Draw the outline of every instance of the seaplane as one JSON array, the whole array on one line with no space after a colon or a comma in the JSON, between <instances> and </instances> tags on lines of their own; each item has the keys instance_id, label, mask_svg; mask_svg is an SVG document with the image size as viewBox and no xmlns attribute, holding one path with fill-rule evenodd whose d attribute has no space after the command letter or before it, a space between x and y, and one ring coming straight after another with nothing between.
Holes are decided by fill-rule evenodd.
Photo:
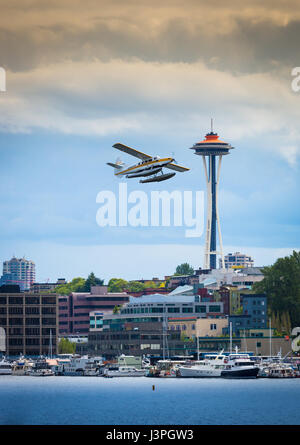
<instances>
[{"instance_id":1,"label":"seaplane","mask_svg":"<svg viewBox=\"0 0 300 445\"><path fill-rule=\"evenodd\" d=\"M115 163L108 162L107 165L113 167L115 176L119 177L134 178L142 178L146 177L148 179L141 179L139 183L161 182L172 178L178 172L185 172L191 169L178 165L173 157L166 157L162 158L158 156L154 156L154 157L127 146L121 143L117 143L113 145L113 147L123 152L140 159L141 161L135 165L127 166L118 158ZM166 173L162 172L164 168L175 171Z\"/></svg>"}]
</instances>

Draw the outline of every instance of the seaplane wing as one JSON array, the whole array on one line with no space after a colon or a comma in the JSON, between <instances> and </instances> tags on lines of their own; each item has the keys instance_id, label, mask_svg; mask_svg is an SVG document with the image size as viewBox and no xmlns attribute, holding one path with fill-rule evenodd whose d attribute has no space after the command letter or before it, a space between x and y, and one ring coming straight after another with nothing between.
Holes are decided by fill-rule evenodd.
<instances>
[{"instance_id":1,"label":"seaplane wing","mask_svg":"<svg viewBox=\"0 0 300 445\"><path fill-rule=\"evenodd\" d=\"M152 157L148 155L137 150L127 146L120 143L117 143L113 145L113 147L128 154L136 157L143 160L147 160L152 158Z\"/></svg>"},{"instance_id":2,"label":"seaplane wing","mask_svg":"<svg viewBox=\"0 0 300 445\"><path fill-rule=\"evenodd\" d=\"M165 164L165 168L166 168L180 172L182 172L189 171L190 169L179 165L177 164L170 163L166 165Z\"/></svg>"}]
</instances>

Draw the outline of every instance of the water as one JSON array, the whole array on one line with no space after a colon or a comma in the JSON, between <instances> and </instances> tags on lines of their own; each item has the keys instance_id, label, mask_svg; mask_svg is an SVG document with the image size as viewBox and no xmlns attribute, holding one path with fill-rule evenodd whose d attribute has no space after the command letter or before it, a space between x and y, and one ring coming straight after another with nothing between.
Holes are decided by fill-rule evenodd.
<instances>
[{"instance_id":1,"label":"water","mask_svg":"<svg viewBox=\"0 0 300 445\"><path fill-rule=\"evenodd\" d=\"M139 378L117 378L107 379L99 377L56 377L0 376L0 425L244 425L300 425L300 379L263 379L245 380L205 379L159 379L143 377ZM154 392L151 385L155 385Z\"/></svg>"}]
</instances>

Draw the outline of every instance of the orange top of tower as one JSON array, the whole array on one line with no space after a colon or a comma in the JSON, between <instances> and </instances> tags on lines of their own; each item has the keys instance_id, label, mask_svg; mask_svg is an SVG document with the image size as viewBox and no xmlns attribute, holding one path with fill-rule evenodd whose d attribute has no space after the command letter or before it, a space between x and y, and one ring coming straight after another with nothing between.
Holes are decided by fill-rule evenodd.
<instances>
[{"instance_id":1,"label":"orange top of tower","mask_svg":"<svg viewBox=\"0 0 300 445\"><path fill-rule=\"evenodd\" d=\"M225 143L225 141L219 139L219 137L217 133L215 133L211 132L211 133L206 134L205 139L202 141L198 142L198 144L205 143Z\"/></svg>"}]
</instances>

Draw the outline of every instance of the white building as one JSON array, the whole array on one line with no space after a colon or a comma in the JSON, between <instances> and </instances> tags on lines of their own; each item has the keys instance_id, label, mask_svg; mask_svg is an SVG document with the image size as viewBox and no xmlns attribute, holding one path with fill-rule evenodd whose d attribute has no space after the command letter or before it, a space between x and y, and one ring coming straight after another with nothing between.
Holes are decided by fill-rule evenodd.
<instances>
[{"instance_id":1,"label":"white building","mask_svg":"<svg viewBox=\"0 0 300 445\"><path fill-rule=\"evenodd\" d=\"M228 253L224 258L224 264L226 269L233 268L242 267L240 268L252 267L254 266L254 262L252 258L250 256L243 254L239 252L234 252L236 253ZM219 267L222 268L222 263L220 259L219 263Z\"/></svg>"},{"instance_id":2,"label":"white building","mask_svg":"<svg viewBox=\"0 0 300 445\"><path fill-rule=\"evenodd\" d=\"M19 259L14 256L11 260L3 262L3 277L5 274L8 278L6 280L6 284L15 284L20 286L20 291L29 290L31 286L35 281L35 264L33 261L27 260L24 257Z\"/></svg>"},{"instance_id":3,"label":"white building","mask_svg":"<svg viewBox=\"0 0 300 445\"><path fill-rule=\"evenodd\" d=\"M246 288L251 289L254 283L261 281L264 277L264 276L261 270L263 268L255 267L249 267L237 270L231 269L217 269L213 270L208 274L204 274L199 276L199 284L208 289L215 290L219 289L222 285L230 285L237 286L238 289L242 289Z\"/></svg>"}]
</instances>

